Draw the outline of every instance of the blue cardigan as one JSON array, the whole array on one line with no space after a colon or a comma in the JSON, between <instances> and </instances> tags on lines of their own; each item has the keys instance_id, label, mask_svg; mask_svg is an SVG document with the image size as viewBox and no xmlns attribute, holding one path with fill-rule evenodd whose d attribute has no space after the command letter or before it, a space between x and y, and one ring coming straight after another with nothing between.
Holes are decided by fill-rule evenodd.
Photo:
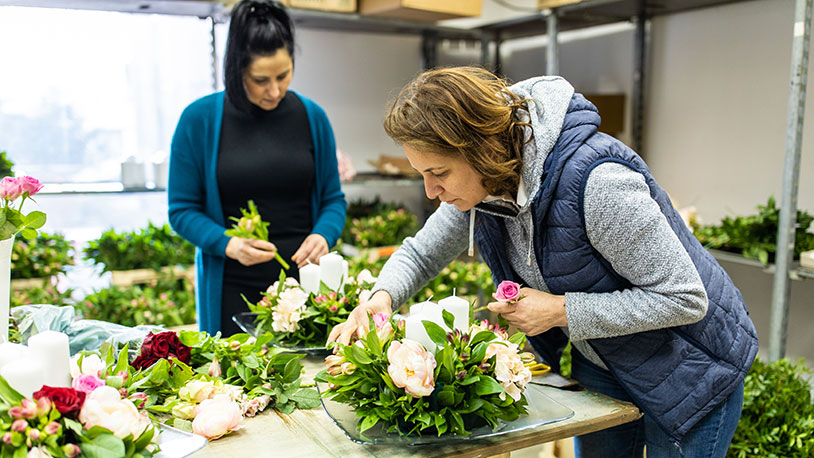
<instances>
[{"instance_id":1,"label":"blue cardigan","mask_svg":"<svg viewBox=\"0 0 814 458\"><path fill-rule=\"evenodd\" d=\"M196 100L183 111L172 139L168 187L169 221L175 231L196 246L196 305L199 329L214 335L221 327L221 300L225 251L229 238L223 234L226 229L219 194L216 170L225 92L218 92ZM307 112L315 153L315 179L311 197L313 233L322 235L331 247L335 244L343 228L346 211L346 202L340 186L333 132L325 111L312 100L290 91L302 100Z\"/></svg>"}]
</instances>

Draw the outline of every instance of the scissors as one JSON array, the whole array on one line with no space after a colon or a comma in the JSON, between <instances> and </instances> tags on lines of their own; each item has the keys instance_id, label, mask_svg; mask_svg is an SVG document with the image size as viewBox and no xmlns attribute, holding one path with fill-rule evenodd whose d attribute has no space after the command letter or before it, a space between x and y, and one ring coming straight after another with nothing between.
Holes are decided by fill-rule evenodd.
<instances>
[{"instance_id":1,"label":"scissors","mask_svg":"<svg viewBox=\"0 0 814 458\"><path fill-rule=\"evenodd\" d=\"M549 366L543 363L540 363L533 361L529 362L524 365L529 368L531 372L532 376L545 374L551 370Z\"/></svg>"}]
</instances>

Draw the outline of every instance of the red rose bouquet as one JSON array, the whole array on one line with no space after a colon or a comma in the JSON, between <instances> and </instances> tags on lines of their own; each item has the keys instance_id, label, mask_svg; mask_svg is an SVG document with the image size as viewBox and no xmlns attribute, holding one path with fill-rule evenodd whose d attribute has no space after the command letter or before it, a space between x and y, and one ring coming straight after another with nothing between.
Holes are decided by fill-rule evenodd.
<instances>
[{"instance_id":1,"label":"red rose bouquet","mask_svg":"<svg viewBox=\"0 0 814 458\"><path fill-rule=\"evenodd\" d=\"M190 348L182 343L175 332L171 331L166 331L156 334L150 334L144 340L141 347L140 354L130 365L137 369L147 369L161 359L166 359L175 358L188 365L190 361Z\"/></svg>"}]
</instances>

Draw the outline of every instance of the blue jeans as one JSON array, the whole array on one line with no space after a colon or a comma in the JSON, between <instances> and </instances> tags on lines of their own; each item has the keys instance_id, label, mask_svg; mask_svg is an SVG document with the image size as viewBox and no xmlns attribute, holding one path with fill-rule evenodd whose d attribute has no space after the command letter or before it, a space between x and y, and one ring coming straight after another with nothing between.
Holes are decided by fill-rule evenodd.
<instances>
[{"instance_id":1,"label":"blue jeans","mask_svg":"<svg viewBox=\"0 0 814 458\"><path fill-rule=\"evenodd\" d=\"M724 458L740 418L743 401L744 386L742 382L725 402L714 409L690 430L680 443L680 448L673 443L665 432L646 414L641 419L611 428L580 436L575 438L575 452L577 458L604 458L641 457L646 443L648 458ZM610 373L587 360L577 350L572 350L572 377L589 389L623 401L632 402L629 396Z\"/></svg>"}]
</instances>

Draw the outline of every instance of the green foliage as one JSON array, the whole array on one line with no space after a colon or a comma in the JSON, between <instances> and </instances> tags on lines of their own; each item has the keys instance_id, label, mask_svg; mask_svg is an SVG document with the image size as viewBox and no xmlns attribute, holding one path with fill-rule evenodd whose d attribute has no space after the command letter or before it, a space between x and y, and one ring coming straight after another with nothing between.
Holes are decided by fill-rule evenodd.
<instances>
[{"instance_id":1,"label":"green foliage","mask_svg":"<svg viewBox=\"0 0 814 458\"><path fill-rule=\"evenodd\" d=\"M560 360L560 374L566 377L571 377L572 355L572 345L570 341L569 341L562 353Z\"/></svg>"},{"instance_id":2,"label":"green foliage","mask_svg":"<svg viewBox=\"0 0 814 458\"><path fill-rule=\"evenodd\" d=\"M64 266L73 264L74 251L73 244L65 239L63 235L59 233L51 234L40 232L36 238L31 240L20 239L14 241L11 257L11 279L49 277L64 272Z\"/></svg>"},{"instance_id":3,"label":"green foliage","mask_svg":"<svg viewBox=\"0 0 814 458\"><path fill-rule=\"evenodd\" d=\"M481 291L486 302L480 306L492 301L492 295L496 290L488 267L485 263L475 262L467 262L454 260L446 267L420 291L410 299L407 304L424 302L434 295L438 298L445 297L452 294L454 288L456 296L475 296Z\"/></svg>"},{"instance_id":4,"label":"green foliage","mask_svg":"<svg viewBox=\"0 0 814 458\"><path fill-rule=\"evenodd\" d=\"M345 225L340 239L343 243L363 247L386 246L400 244L404 238L414 235L418 228L418 221L415 215L396 203L382 203L378 197L372 202L363 200L353 201L348 207Z\"/></svg>"},{"instance_id":5,"label":"green foliage","mask_svg":"<svg viewBox=\"0 0 814 458\"><path fill-rule=\"evenodd\" d=\"M224 232L225 236L249 239L253 239L265 241L269 241L269 236L268 227L270 223L263 221L254 202L249 199L248 204L249 210L241 208L242 218L232 217L229 219L235 222L232 227ZM285 271L290 268L286 261L284 261L277 251L273 257L279 262Z\"/></svg>"},{"instance_id":6,"label":"green foliage","mask_svg":"<svg viewBox=\"0 0 814 458\"><path fill-rule=\"evenodd\" d=\"M458 331L445 333L440 326L429 321L423 322L428 334L439 347L434 354L436 363L432 380L434 391L428 396L415 397L403 388L396 386L389 372L388 350L393 343L404 338L403 330L392 320L376 328L371 317L371 331L354 345L337 345L337 353L325 361L330 367L316 375L315 381L332 384L322 395L337 402L348 404L354 411L358 420L357 426L362 433L380 423L385 432L397 432L402 435L443 434L468 435L473 427L485 424L496 430L502 421L512 421L527 412L525 396L521 395L517 401L505 394L505 389L496 379L496 355L485 359L485 352L490 343L501 345L517 344L521 350L526 338L520 333L507 340L505 335L483 327L472 327L472 335ZM410 358L422 358L415 353Z\"/></svg>"},{"instance_id":7,"label":"green foliage","mask_svg":"<svg viewBox=\"0 0 814 458\"><path fill-rule=\"evenodd\" d=\"M812 384L805 378L812 373L801 359L796 365L786 359L768 363L756 359L745 380L743 411L734 437L727 454L727 458L800 458L814 456L814 405L811 398Z\"/></svg>"},{"instance_id":8,"label":"green foliage","mask_svg":"<svg viewBox=\"0 0 814 458\"><path fill-rule=\"evenodd\" d=\"M13 170L14 162L7 158L7 152L3 151L0 151L0 179L7 176L13 176Z\"/></svg>"},{"instance_id":9,"label":"green foliage","mask_svg":"<svg viewBox=\"0 0 814 458\"><path fill-rule=\"evenodd\" d=\"M105 231L99 239L89 242L84 251L85 259L91 259L97 263L104 264L104 271L141 269L145 268L157 270L165 266L190 265L194 263L194 246L172 231L169 225L157 226L149 222L147 228L136 231L118 233L112 229Z\"/></svg>"},{"instance_id":10,"label":"green foliage","mask_svg":"<svg viewBox=\"0 0 814 458\"><path fill-rule=\"evenodd\" d=\"M47 284L42 287L29 288L25 290L13 292L10 299L10 306L15 307L24 305L39 304L47 304L59 306L72 305L73 301L71 297L73 293L73 289L68 289L62 293L53 285Z\"/></svg>"},{"instance_id":11,"label":"green foliage","mask_svg":"<svg viewBox=\"0 0 814 458\"><path fill-rule=\"evenodd\" d=\"M192 284L188 280L168 278L145 286L137 286L123 287L113 286L90 295L76 305L76 310L86 319L100 320L130 326L146 324L177 326L196 322L195 298Z\"/></svg>"},{"instance_id":12,"label":"green foliage","mask_svg":"<svg viewBox=\"0 0 814 458\"><path fill-rule=\"evenodd\" d=\"M740 253L746 257L756 259L765 264L773 261L776 249L778 225L780 209L776 205L774 197L770 196L766 205L757 205L758 214L749 216L727 217L722 220L720 226L707 226L696 228L694 232L699 241L708 248L713 248ZM814 233L808 231L814 216L799 209L796 217L794 259L799 259L800 253L814 249Z\"/></svg>"}]
</instances>

